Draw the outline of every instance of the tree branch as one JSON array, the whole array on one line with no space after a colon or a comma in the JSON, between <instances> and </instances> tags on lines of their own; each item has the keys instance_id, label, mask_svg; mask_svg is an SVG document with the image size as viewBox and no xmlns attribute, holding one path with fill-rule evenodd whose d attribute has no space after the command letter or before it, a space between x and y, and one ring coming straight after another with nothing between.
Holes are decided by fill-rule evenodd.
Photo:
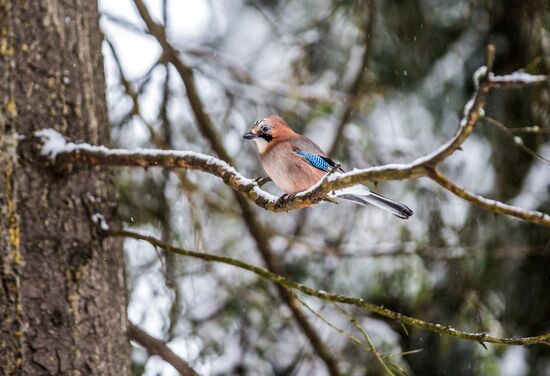
<instances>
[{"instance_id":1,"label":"tree branch","mask_svg":"<svg viewBox=\"0 0 550 376\"><path fill-rule=\"evenodd\" d=\"M140 328L129 321L127 331L129 338L145 348L149 354L158 356L171 365L183 376L199 376L197 372L185 361L176 354L162 341L150 335Z\"/></svg>"},{"instance_id":2,"label":"tree branch","mask_svg":"<svg viewBox=\"0 0 550 376\"><path fill-rule=\"evenodd\" d=\"M374 25L375 9L375 0L369 0L366 6L367 10L367 15L364 24L363 36L364 40L364 49L360 65L352 84L349 89L347 101L342 111L335 134L334 138L328 151L328 154L334 157L341 142L345 127L353 117L353 113L357 106L357 103L361 95L361 91L364 86L365 77L368 70L369 61L372 49L371 42Z\"/></svg>"},{"instance_id":3,"label":"tree branch","mask_svg":"<svg viewBox=\"0 0 550 376\"><path fill-rule=\"evenodd\" d=\"M538 336L518 338L495 337L484 333L475 333L458 330L449 326L428 322L398 313L382 306L370 303L361 298L354 297L317 290L274 273L266 269L243 262L237 259L175 247L165 243L153 237L125 230L103 230L103 233L108 236L127 237L145 241L156 247L185 256L234 266L241 269L249 271L259 276L292 290L296 290L324 301L342 303L359 307L404 324L434 332L439 334L479 342L506 345L528 345L541 344L550 345L550 333Z\"/></svg>"},{"instance_id":4,"label":"tree branch","mask_svg":"<svg viewBox=\"0 0 550 376\"><path fill-rule=\"evenodd\" d=\"M455 184L442 174L439 170L435 169L430 175L430 178L437 183L454 194L475 205L495 213L508 215L534 223L546 226L550 226L550 215L540 212L523 209L508 205L496 200L492 200L469 192Z\"/></svg>"},{"instance_id":5,"label":"tree branch","mask_svg":"<svg viewBox=\"0 0 550 376\"><path fill-rule=\"evenodd\" d=\"M41 153L47 156L59 166L75 164L103 165L108 166L138 166L147 168L158 166L170 169L181 168L199 170L219 177L234 190L243 194L259 206L271 211L285 211L301 208L316 203L325 198L330 191L374 180L406 179L427 176L450 191L472 203L491 211L512 216L549 227L550 221L548 214L521 209L475 195L455 185L449 181L435 169L435 165L447 158L460 146L471 132L482 108L475 96L472 104L465 107L466 117L461 123L461 127L456 136L437 150L427 156L418 159L408 164L393 164L352 171L347 173L327 176L308 190L298 194L295 198L277 206L277 197L263 190L255 180L243 176L227 163L216 158L198 152L149 149L139 149L132 151L121 149L109 149L103 146L94 146L87 144L76 144L68 141L59 133L51 129L45 129L35 133L43 143Z\"/></svg>"}]
</instances>

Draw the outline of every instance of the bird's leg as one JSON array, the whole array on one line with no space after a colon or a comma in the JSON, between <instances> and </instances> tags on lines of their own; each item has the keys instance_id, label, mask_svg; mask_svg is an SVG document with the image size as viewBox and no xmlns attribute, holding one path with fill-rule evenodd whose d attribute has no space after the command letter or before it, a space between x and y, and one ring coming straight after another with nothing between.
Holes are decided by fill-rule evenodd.
<instances>
[{"instance_id":1,"label":"bird's leg","mask_svg":"<svg viewBox=\"0 0 550 376\"><path fill-rule=\"evenodd\" d=\"M276 203L276 206L280 208L282 207L286 200L287 201L292 200L296 195L296 193L291 193L289 194L285 193L279 197Z\"/></svg>"},{"instance_id":2,"label":"bird's leg","mask_svg":"<svg viewBox=\"0 0 550 376\"><path fill-rule=\"evenodd\" d=\"M341 167L341 165L340 163L336 163L330 170L327 175L330 175L334 173L339 171L343 171Z\"/></svg>"}]
</instances>

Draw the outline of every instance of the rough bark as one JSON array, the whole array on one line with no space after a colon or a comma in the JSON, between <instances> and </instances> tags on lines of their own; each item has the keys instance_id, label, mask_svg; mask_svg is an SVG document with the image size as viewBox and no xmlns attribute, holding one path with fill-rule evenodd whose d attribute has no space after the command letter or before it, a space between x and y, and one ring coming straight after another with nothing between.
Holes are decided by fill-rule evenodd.
<instances>
[{"instance_id":1,"label":"rough bark","mask_svg":"<svg viewBox=\"0 0 550 376\"><path fill-rule=\"evenodd\" d=\"M0 20L2 53L0 63L1 80L0 157L3 173L0 183L0 239L1 277L3 290L0 294L0 357L0 373L45 374L127 374L129 367L129 346L126 336L126 297L124 264L121 242L108 240L102 243L90 222L90 214L98 212L110 217L114 211L113 194L109 175L94 168L62 173L46 169L34 160L28 146L23 140L19 146L19 160L15 161L14 130L23 139L39 128L52 127L75 138L95 143L108 143L109 133L105 100L101 42L96 1L42 0L38 1L0 0L2 6ZM8 322L17 323L19 318L23 322L24 332ZM3 237L6 232L12 235L7 242Z\"/></svg>"},{"instance_id":2,"label":"rough bark","mask_svg":"<svg viewBox=\"0 0 550 376\"><path fill-rule=\"evenodd\" d=\"M0 90L2 96L0 103L0 370L4 374L14 374L21 373L23 346L21 333L23 328L21 306L20 302L21 298L20 277L22 266L19 244L19 220L16 210L16 196L15 175L17 139L15 131L15 119L16 115L13 96L14 83L12 79L15 66L13 60L13 36L11 32L11 26L6 17L9 11L8 4L3 1L0 4L0 35L2 39L0 46Z\"/></svg>"}]
</instances>

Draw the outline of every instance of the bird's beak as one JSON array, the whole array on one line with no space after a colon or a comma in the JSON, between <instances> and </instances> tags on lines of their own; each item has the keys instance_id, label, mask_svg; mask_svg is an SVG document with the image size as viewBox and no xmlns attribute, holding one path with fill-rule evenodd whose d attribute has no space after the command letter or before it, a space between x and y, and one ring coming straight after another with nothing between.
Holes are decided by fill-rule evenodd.
<instances>
[{"instance_id":1,"label":"bird's beak","mask_svg":"<svg viewBox=\"0 0 550 376\"><path fill-rule=\"evenodd\" d=\"M244 139L253 139L257 137L257 135L251 132L248 132L246 133L242 136Z\"/></svg>"}]
</instances>

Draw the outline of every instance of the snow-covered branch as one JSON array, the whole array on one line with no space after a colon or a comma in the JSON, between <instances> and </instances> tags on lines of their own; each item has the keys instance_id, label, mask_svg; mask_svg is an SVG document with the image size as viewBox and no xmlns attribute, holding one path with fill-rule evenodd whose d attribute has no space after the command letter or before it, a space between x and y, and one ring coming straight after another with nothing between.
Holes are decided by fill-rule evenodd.
<instances>
[{"instance_id":1,"label":"snow-covered branch","mask_svg":"<svg viewBox=\"0 0 550 376\"><path fill-rule=\"evenodd\" d=\"M74 143L67 140L58 132L52 129L43 129L34 133L42 142L41 154L57 165L76 164L83 164L105 166L132 166L148 168L153 167L161 167L169 169L176 169L180 168L204 171L220 178L233 189L244 193L260 205L264 203L268 209L270 204L275 205L277 197L261 189L255 180L244 177L231 166L222 160L205 154L189 151L166 150L156 149L136 149L132 150L108 148L104 146L97 146L84 143Z\"/></svg>"},{"instance_id":2,"label":"snow-covered branch","mask_svg":"<svg viewBox=\"0 0 550 376\"><path fill-rule=\"evenodd\" d=\"M50 159L53 163L61 165L70 164L82 164L108 166L117 166L160 167L171 169L183 168L207 172L220 178L233 189L244 194L258 205L268 210L277 211L296 209L323 199L325 196L316 196L319 189L325 189L329 192L334 189L372 180L381 180L404 179L427 176L456 195L476 205L497 213L509 215L542 225L550 226L550 216L544 213L526 210L508 205L473 194L457 186L429 165L442 151L437 151L428 156L405 165L393 164L352 171L345 174L328 176L316 185L280 206L277 205L277 197L263 190L256 180L245 177L224 161L201 153L186 151L147 149L126 150L122 149L110 149L104 146L94 146L89 144L68 142L60 133L52 129L44 129L35 133L42 141L42 154ZM315 199L310 197L320 197Z\"/></svg>"},{"instance_id":3,"label":"snow-covered branch","mask_svg":"<svg viewBox=\"0 0 550 376\"><path fill-rule=\"evenodd\" d=\"M197 152L149 149L124 150L71 142L53 129L43 129L35 134L43 143L41 153L57 164L82 164L112 166L120 166L161 167L171 169L180 168L203 171L219 177L234 190L242 193L259 206L269 211L287 211L301 208L316 204L325 199L334 190L374 181L389 180L402 180L428 176L453 193L475 204L493 212L510 215L539 224L550 226L550 219L547 214L520 209L495 201L486 199L459 188L445 179L435 170L436 166L452 155L460 147L473 131L478 120L482 115L487 95L492 88L522 86L540 84L549 80L547 76L535 76L522 72L516 72L509 75L496 76L490 72L490 67L483 66L474 73L475 90L471 98L464 107L464 114L454 137L433 152L406 164L390 164L362 169L356 169L346 173L330 175L309 189L281 202L277 197L263 190L256 180L245 177L223 160Z\"/></svg>"},{"instance_id":4,"label":"snow-covered branch","mask_svg":"<svg viewBox=\"0 0 550 376\"><path fill-rule=\"evenodd\" d=\"M489 82L492 87L503 88L519 88L531 85L537 85L545 83L550 83L550 78L546 75L532 75L528 73L521 71L517 71L510 74L497 76L491 74L489 78Z\"/></svg>"}]
</instances>

